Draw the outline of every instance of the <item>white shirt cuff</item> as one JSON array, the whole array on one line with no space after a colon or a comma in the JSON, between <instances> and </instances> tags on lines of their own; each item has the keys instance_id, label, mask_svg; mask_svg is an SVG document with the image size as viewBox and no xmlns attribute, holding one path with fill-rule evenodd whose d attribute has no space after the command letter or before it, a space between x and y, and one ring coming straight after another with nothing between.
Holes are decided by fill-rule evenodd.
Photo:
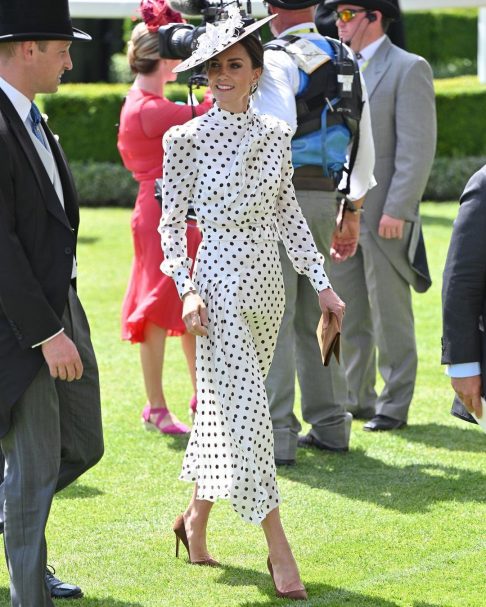
<instances>
[{"instance_id":1,"label":"white shirt cuff","mask_svg":"<svg viewBox=\"0 0 486 607\"><path fill-rule=\"evenodd\" d=\"M472 377L473 376L481 375L481 370L479 362L469 362L471 363L451 364L446 366L445 372L449 377L458 378Z\"/></svg>"},{"instance_id":2,"label":"white shirt cuff","mask_svg":"<svg viewBox=\"0 0 486 607\"><path fill-rule=\"evenodd\" d=\"M55 334L44 340L36 344L31 346L31 348L35 348L40 346L48 342L58 335L65 331L63 327L62 329Z\"/></svg>"}]
</instances>

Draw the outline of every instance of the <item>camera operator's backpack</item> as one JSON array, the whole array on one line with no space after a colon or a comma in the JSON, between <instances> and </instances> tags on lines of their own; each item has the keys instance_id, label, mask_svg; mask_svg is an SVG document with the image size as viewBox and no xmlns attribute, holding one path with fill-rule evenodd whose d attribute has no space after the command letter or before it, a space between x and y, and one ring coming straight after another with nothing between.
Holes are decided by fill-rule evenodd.
<instances>
[{"instance_id":1,"label":"camera operator's backpack","mask_svg":"<svg viewBox=\"0 0 486 607\"><path fill-rule=\"evenodd\" d=\"M361 116L363 103L359 67L353 54L350 49L338 41L328 37L317 39L300 38L294 35L288 35L271 41L265 45L265 49L285 51L298 66L300 79L299 90L296 96L297 122L298 126L292 141L292 158L295 169L304 166L322 166L323 176L332 178L337 188L342 176L349 145L352 139L352 145L349 157L347 185L341 192L347 196L350 186L350 176L355 160L359 143L359 123Z\"/></svg>"}]
</instances>

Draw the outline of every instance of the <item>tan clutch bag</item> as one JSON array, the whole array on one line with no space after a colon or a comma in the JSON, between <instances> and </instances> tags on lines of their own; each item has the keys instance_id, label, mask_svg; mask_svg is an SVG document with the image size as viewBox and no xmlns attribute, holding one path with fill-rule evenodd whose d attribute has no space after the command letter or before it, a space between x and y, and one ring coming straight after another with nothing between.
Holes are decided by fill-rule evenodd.
<instances>
[{"instance_id":1,"label":"tan clutch bag","mask_svg":"<svg viewBox=\"0 0 486 607\"><path fill-rule=\"evenodd\" d=\"M317 336L324 366L328 366L333 353L334 354L339 365L340 361L340 333L337 316L331 313L329 323L327 327L323 327L323 319L322 314L317 329Z\"/></svg>"}]
</instances>

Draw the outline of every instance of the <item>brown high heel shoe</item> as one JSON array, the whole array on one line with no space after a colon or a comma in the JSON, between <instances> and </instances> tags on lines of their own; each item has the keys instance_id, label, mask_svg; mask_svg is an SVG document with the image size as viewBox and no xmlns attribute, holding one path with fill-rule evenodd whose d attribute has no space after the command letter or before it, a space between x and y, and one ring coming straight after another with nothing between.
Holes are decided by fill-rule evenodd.
<instances>
[{"instance_id":1,"label":"brown high heel shoe","mask_svg":"<svg viewBox=\"0 0 486 607\"><path fill-rule=\"evenodd\" d=\"M273 581L277 598L284 598L294 600L307 600L308 596L305 588L283 592L278 590L275 581L273 572L273 568L269 556L267 559L267 566Z\"/></svg>"},{"instance_id":2,"label":"brown high heel shoe","mask_svg":"<svg viewBox=\"0 0 486 607\"><path fill-rule=\"evenodd\" d=\"M190 563L196 565L216 567L220 565L220 563L208 556L207 558L200 560L194 562L191 558L190 551L185 527L183 515L179 515L176 519L173 526L173 530L176 536L176 559L179 555L179 544L181 540L187 551Z\"/></svg>"}]
</instances>

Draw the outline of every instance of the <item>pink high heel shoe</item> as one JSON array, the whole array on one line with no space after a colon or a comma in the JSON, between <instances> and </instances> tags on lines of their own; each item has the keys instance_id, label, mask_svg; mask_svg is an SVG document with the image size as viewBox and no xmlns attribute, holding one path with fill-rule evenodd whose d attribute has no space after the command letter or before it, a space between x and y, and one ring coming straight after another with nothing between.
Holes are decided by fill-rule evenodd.
<instances>
[{"instance_id":1,"label":"pink high heel shoe","mask_svg":"<svg viewBox=\"0 0 486 607\"><path fill-rule=\"evenodd\" d=\"M142 422L146 430L153 431L157 431L163 434L176 435L190 433L190 428L181 422L178 422L164 426L160 424L169 413L168 409L164 407L153 408L149 405L146 405L143 410L142 415ZM155 422L151 420L151 416L156 414L157 416Z\"/></svg>"},{"instance_id":2,"label":"pink high heel shoe","mask_svg":"<svg viewBox=\"0 0 486 607\"><path fill-rule=\"evenodd\" d=\"M193 424L197 408L197 397L195 393L190 400L189 403L189 416L192 422Z\"/></svg>"}]
</instances>

